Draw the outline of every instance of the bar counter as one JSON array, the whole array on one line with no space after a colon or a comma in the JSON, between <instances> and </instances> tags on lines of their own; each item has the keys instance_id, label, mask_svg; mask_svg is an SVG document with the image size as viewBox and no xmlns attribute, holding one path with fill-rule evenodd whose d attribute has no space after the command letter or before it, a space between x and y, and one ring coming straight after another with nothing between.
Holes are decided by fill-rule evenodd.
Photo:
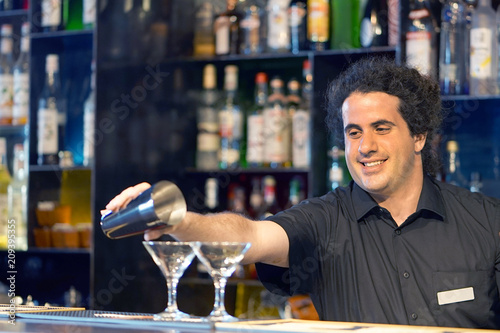
<instances>
[{"instance_id":1,"label":"bar counter","mask_svg":"<svg viewBox=\"0 0 500 333\"><path fill-rule=\"evenodd\" d=\"M14 321L3 313L0 323L0 332L20 332L39 333L44 332L89 333L142 332L194 333L213 332L338 332L366 332L375 333L380 332L427 333L493 332L493 330L469 329L442 327L412 326L377 324L297 320L293 319L277 320L257 320L219 323L192 321L194 322L168 322L154 321L151 314L80 310L76 311L68 310L66 311L31 312L17 313Z\"/></svg>"}]
</instances>

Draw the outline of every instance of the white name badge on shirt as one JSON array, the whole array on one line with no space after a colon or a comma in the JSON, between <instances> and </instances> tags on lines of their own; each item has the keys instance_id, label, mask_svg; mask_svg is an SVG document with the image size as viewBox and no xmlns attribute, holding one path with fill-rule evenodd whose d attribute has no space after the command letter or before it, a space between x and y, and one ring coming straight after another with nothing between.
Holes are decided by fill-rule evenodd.
<instances>
[{"instance_id":1,"label":"white name badge on shirt","mask_svg":"<svg viewBox=\"0 0 500 333\"><path fill-rule=\"evenodd\" d=\"M473 287L467 287L465 288L457 289L445 291L437 292L438 305L443 305L467 301L474 300L474 292Z\"/></svg>"}]
</instances>

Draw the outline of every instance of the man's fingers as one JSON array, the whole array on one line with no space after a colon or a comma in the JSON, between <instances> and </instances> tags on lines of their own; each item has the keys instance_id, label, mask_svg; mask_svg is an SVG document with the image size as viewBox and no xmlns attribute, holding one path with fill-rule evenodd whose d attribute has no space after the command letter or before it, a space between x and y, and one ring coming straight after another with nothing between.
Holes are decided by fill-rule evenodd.
<instances>
[{"instance_id":1,"label":"man's fingers","mask_svg":"<svg viewBox=\"0 0 500 333\"><path fill-rule=\"evenodd\" d=\"M141 193L147 189L152 186L148 183L144 182L131 187L124 189L120 194L115 197L106 205L106 209L114 211L117 211L126 207L128 203L137 197Z\"/></svg>"}]
</instances>

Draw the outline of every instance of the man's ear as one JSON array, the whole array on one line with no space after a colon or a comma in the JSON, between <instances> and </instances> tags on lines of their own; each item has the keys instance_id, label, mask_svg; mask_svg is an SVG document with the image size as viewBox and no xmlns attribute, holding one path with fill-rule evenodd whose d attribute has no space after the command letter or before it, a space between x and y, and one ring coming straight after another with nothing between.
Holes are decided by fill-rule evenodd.
<instances>
[{"instance_id":1,"label":"man's ear","mask_svg":"<svg viewBox=\"0 0 500 333\"><path fill-rule=\"evenodd\" d=\"M417 152L421 152L424 146L425 146L427 135L426 133L422 134L416 134L414 137L415 147L415 151Z\"/></svg>"}]
</instances>

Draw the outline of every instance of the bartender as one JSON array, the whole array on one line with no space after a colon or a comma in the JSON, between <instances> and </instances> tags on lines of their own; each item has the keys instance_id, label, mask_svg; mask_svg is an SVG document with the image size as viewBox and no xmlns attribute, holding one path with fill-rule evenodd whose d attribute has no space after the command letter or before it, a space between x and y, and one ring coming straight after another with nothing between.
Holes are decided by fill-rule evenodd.
<instances>
[{"instance_id":1,"label":"bartender","mask_svg":"<svg viewBox=\"0 0 500 333\"><path fill-rule=\"evenodd\" d=\"M308 199L263 221L254 221L232 212L204 215L188 212L182 222L172 227L145 232L145 240L153 240L165 233L184 241L226 241L251 242L252 246L245 257L245 263L256 263L260 279L270 291L282 295L309 293L321 320L500 329L500 200L437 181L434 176L440 163L431 143L443 120L439 85L429 77L420 75L418 71L384 58L365 58L353 64L332 83L328 91L328 109L327 124L331 130L341 134L341 140L345 147L347 165L353 179L350 184L320 197ZM121 209L151 185L142 183L127 189L110 201L106 208L115 211Z\"/></svg>"}]
</instances>

